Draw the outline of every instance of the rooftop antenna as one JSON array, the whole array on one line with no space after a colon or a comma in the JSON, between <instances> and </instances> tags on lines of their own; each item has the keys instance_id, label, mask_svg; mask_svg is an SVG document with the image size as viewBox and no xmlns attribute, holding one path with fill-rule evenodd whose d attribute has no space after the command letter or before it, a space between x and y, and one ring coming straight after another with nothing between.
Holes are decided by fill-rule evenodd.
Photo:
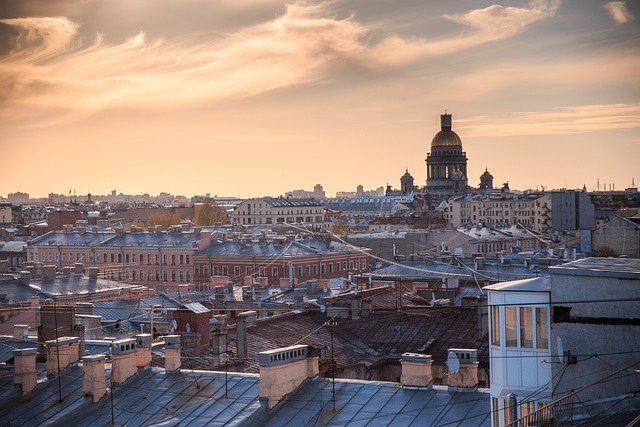
<instances>
[{"instance_id":1,"label":"rooftop antenna","mask_svg":"<svg viewBox=\"0 0 640 427\"><path fill-rule=\"evenodd\" d=\"M455 374L459 372L460 368L460 362L458 358L458 357L454 351L449 351L448 353L447 364L449 371L453 374Z\"/></svg>"}]
</instances>

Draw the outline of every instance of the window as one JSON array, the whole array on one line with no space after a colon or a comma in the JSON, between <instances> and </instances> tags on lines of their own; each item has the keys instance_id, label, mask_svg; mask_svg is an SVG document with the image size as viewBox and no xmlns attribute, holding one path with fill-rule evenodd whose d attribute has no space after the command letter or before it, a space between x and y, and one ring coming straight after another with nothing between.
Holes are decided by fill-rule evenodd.
<instances>
[{"instance_id":1,"label":"window","mask_svg":"<svg viewBox=\"0 0 640 427\"><path fill-rule=\"evenodd\" d=\"M548 329L547 308L542 308L538 307L535 308L536 316L536 348L548 348Z\"/></svg>"},{"instance_id":2,"label":"window","mask_svg":"<svg viewBox=\"0 0 640 427\"><path fill-rule=\"evenodd\" d=\"M500 337L500 329L499 310L499 306L491 306L491 345L501 346Z\"/></svg>"},{"instance_id":3,"label":"window","mask_svg":"<svg viewBox=\"0 0 640 427\"><path fill-rule=\"evenodd\" d=\"M277 278L278 276L278 268L276 267L272 267L272 276L273 278Z\"/></svg>"},{"instance_id":4,"label":"window","mask_svg":"<svg viewBox=\"0 0 640 427\"><path fill-rule=\"evenodd\" d=\"M237 279L240 275L240 268L239 266L235 266L234 269L234 275Z\"/></svg>"},{"instance_id":5,"label":"window","mask_svg":"<svg viewBox=\"0 0 640 427\"><path fill-rule=\"evenodd\" d=\"M252 276L252 268L250 267L246 267L245 270L245 276Z\"/></svg>"},{"instance_id":6,"label":"window","mask_svg":"<svg viewBox=\"0 0 640 427\"><path fill-rule=\"evenodd\" d=\"M532 307L520 307L520 346L524 348L533 348L533 336L532 313Z\"/></svg>"},{"instance_id":7,"label":"window","mask_svg":"<svg viewBox=\"0 0 640 427\"><path fill-rule=\"evenodd\" d=\"M223 275L227 276L228 274L228 268L227 266L223 266L222 269L222 271Z\"/></svg>"},{"instance_id":8,"label":"window","mask_svg":"<svg viewBox=\"0 0 640 427\"><path fill-rule=\"evenodd\" d=\"M505 322L506 328L505 337L506 347L517 347L517 332L516 315L516 311L515 307L505 307Z\"/></svg>"}]
</instances>

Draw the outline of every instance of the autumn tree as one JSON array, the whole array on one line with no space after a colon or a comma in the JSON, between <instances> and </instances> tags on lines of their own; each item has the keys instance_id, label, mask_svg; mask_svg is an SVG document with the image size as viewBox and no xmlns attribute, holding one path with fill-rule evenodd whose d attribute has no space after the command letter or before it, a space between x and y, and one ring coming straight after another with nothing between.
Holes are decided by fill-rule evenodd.
<instances>
[{"instance_id":1,"label":"autumn tree","mask_svg":"<svg viewBox=\"0 0 640 427\"><path fill-rule=\"evenodd\" d=\"M181 219L179 215L175 213L171 213L165 212L167 213L155 213L150 216L147 222L149 227L153 227L159 224L162 228L164 230L168 229L171 225L175 225L180 223Z\"/></svg>"},{"instance_id":2,"label":"autumn tree","mask_svg":"<svg viewBox=\"0 0 640 427\"><path fill-rule=\"evenodd\" d=\"M223 224L228 222L227 212L224 207L214 202L206 202L194 205L195 213L195 224L201 226L211 226L219 223Z\"/></svg>"},{"instance_id":3,"label":"autumn tree","mask_svg":"<svg viewBox=\"0 0 640 427\"><path fill-rule=\"evenodd\" d=\"M332 235L339 236L343 237L351 233L351 228L347 224L346 219L341 217L334 221L331 225L330 231Z\"/></svg>"}]
</instances>

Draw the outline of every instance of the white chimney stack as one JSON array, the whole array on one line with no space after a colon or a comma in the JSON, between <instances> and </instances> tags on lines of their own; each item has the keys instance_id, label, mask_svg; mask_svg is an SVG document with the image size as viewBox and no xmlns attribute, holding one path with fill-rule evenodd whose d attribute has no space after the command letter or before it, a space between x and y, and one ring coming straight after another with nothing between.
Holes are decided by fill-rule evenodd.
<instances>
[{"instance_id":1,"label":"white chimney stack","mask_svg":"<svg viewBox=\"0 0 640 427\"><path fill-rule=\"evenodd\" d=\"M111 382L116 383L122 383L127 379L137 373L136 356L136 340L132 338L113 341L110 345L112 364Z\"/></svg>"},{"instance_id":2,"label":"white chimney stack","mask_svg":"<svg viewBox=\"0 0 640 427\"><path fill-rule=\"evenodd\" d=\"M180 368L181 364L181 350L180 335L168 335L164 337L165 345L165 372L175 372Z\"/></svg>"},{"instance_id":3,"label":"white chimney stack","mask_svg":"<svg viewBox=\"0 0 640 427\"><path fill-rule=\"evenodd\" d=\"M13 354L15 366L15 370L13 382L15 384L20 384L23 396L30 392L37 384L36 358L37 348L29 348L27 349L19 349L13 350Z\"/></svg>"},{"instance_id":4,"label":"white chimney stack","mask_svg":"<svg viewBox=\"0 0 640 427\"><path fill-rule=\"evenodd\" d=\"M106 394L105 357L104 355L90 355L82 358L83 366L83 393L86 395L91 395L94 403Z\"/></svg>"},{"instance_id":5,"label":"white chimney stack","mask_svg":"<svg viewBox=\"0 0 640 427\"><path fill-rule=\"evenodd\" d=\"M63 369L70 364L77 362L79 359L79 355L80 341L78 337L60 337L62 338L47 341L45 342L47 359L46 362L46 374L54 374L58 373L58 366Z\"/></svg>"}]
</instances>

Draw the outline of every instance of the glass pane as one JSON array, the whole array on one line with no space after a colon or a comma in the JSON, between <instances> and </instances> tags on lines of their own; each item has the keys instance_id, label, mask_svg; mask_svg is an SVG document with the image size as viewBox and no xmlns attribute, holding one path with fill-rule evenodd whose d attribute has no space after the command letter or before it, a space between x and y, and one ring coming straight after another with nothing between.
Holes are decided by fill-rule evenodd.
<instances>
[{"instance_id":1,"label":"glass pane","mask_svg":"<svg viewBox=\"0 0 640 427\"><path fill-rule=\"evenodd\" d=\"M517 347L517 338L516 311L515 307L505 307L506 338L505 339L507 347Z\"/></svg>"},{"instance_id":2,"label":"glass pane","mask_svg":"<svg viewBox=\"0 0 640 427\"><path fill-rule=\"evenodd\" d=\"M500 333L499 310L499 306L491 306L491 345L501 346L500 337Z\"/></svg>"},{"instance_id":3,"label":"glass pane","mask_svg":"<svg viewBox=\"0 0 640 427\"><path fill-rule=\"evenodd\" d=\"M533 336L532 313L532 309L529 307L520 307L520 333L521 347L529 348L533 348Z\"/></svg>"},{"instance_id":4,"label":"glass pane","mask_svg":"<svg viewBox=\"0 0 640 427\"><path fill-rule=\"evenodd\" d=\"M548 348L548 319L547 308L536 308L536 348Z\"/></svg>"}]
</instances>

